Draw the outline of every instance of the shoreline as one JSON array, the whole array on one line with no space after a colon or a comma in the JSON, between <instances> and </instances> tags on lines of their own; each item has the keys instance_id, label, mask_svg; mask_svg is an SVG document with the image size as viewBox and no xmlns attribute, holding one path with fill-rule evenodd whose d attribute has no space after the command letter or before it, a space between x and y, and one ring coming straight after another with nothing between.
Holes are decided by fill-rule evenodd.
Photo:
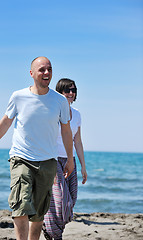
<instances>
[{"instance_id":1,"label":"shoreline","mask_svg":"<svg viewBox=\"0 0 143 240\"><path fill-rule=\"evenodd\" d=\"M143 213L132 214L112 213L102 213L74 213L73 221L67 224L63 236L63 240L89 240L87 239L94 240L116 240L120 239L125 240L143 240ZM14 240L16 239L14 231L13 222L11 216L11 212L8 210L0 210L0 240L5 239L10 240ZM45 240L42 232L40 240Z\"/></svg>"}]
</instances>

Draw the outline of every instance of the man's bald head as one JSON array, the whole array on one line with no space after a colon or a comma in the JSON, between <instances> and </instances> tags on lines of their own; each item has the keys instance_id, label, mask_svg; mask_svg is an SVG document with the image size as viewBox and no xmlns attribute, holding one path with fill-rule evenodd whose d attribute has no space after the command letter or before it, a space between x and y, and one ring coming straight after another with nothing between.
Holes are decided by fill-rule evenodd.
<instances>
[{"instance_id":1,"label":"man's bald head","mask_svg":"<svg viewBox=\"0 0 143 240\"><path fill-rule=\"evenodd\" d=\"M36 62L43 60L45 60L49 61L50 65L51 64L50 60L46 57L44 56L41 56L37 57L34 59L33 60L31 63L31 71L34 67Z\"/></svg>"}]
</instances>

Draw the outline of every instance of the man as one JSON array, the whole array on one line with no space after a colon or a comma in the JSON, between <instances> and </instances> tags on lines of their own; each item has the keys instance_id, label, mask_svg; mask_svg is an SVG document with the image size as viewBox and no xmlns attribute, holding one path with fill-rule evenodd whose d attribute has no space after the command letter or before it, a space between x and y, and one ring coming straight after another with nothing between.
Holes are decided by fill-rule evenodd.
<instances>
[{"instance_id":1,"label":"man","mask_svg":"<svg viewBox=\"0 0 143 240\"><path fill-rule=\"evenodd\" d=\"M61 95L49 88L49 86L52 76L52 67L50 61L45 57L38 57L32 61L31 66L30 74L34 81L34 85L30 87L14 92L11 97L5 114L0 123L0 139L7 131L15 118L15 124L12 145L10 152L11 187L11 193L9 197L9 204L12 209L12 216L14 220L14 224L17 240L35 240L39 239L43 222L44 215L47 211L49 207L52 186L56 171L56 160L57 155L56 150L56 141L58 133L58 125L60 121L63 140L68 156L68 160L64 170L65 177L69 176L73 170L72 141L72 135L69 123L69 107L66 99ZM31 223L29 227L29 219Z\"/></svg>"}]
</instances>

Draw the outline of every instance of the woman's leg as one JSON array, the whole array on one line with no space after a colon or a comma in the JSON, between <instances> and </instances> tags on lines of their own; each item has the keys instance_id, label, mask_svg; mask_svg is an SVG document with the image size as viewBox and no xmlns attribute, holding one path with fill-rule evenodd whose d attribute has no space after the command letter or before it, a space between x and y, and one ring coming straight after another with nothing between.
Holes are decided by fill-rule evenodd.
<instances>
[{"instance_id":1,"label":"woman's leg","mask_svg":"<svg viewBox=\"0 0 143 240\"><path fill-rule=\"evenodd\" d=\"M59 159L57 166L57 173L56 182L53 186L52 196L49 210L48 211L44 218L44 223L47 231L50 237L52 237L55 239L62 239L62 234L65 227L65 224L72 220L73 212L73 207L75 203L77 196L77 174L75 173L76 169L75 165L75 169L68 179L65 179L63 175L63 171L65 163L66 163L66 159L60 158Z\"/></svg>"}]
</instances>

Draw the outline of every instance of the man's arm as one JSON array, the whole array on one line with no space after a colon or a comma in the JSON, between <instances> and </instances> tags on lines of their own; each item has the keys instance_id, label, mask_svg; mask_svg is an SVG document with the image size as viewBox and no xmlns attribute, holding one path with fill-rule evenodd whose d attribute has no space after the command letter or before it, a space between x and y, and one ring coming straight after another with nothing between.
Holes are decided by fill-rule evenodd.
<instances>
[{"instance_id":1,"label":"man's arm","mask_svg":"<svg viewBox=\"0 0 143 240\"><path fill-rule=\"evenodd\" d=\"M61 133L64 145L67 155L67 162L65 166L64 171L65 178L66 178L72 173L74 169L73 154L73 146L72 133L70 128L70 124L69 122L66 124L62 124L61 122Z\"/></svg>"},{"instance_id":2,"label":"man's arm","mask_svg":"<svg viewBox=\"0 0 143 240\"><path fill-rule=\"evenodd\" d=\"M0 139L3 137L11 125L14 119L15 118L9 119L7 115L4 115L2 119L0 121Z\"/></svg>"}]
</instances>

